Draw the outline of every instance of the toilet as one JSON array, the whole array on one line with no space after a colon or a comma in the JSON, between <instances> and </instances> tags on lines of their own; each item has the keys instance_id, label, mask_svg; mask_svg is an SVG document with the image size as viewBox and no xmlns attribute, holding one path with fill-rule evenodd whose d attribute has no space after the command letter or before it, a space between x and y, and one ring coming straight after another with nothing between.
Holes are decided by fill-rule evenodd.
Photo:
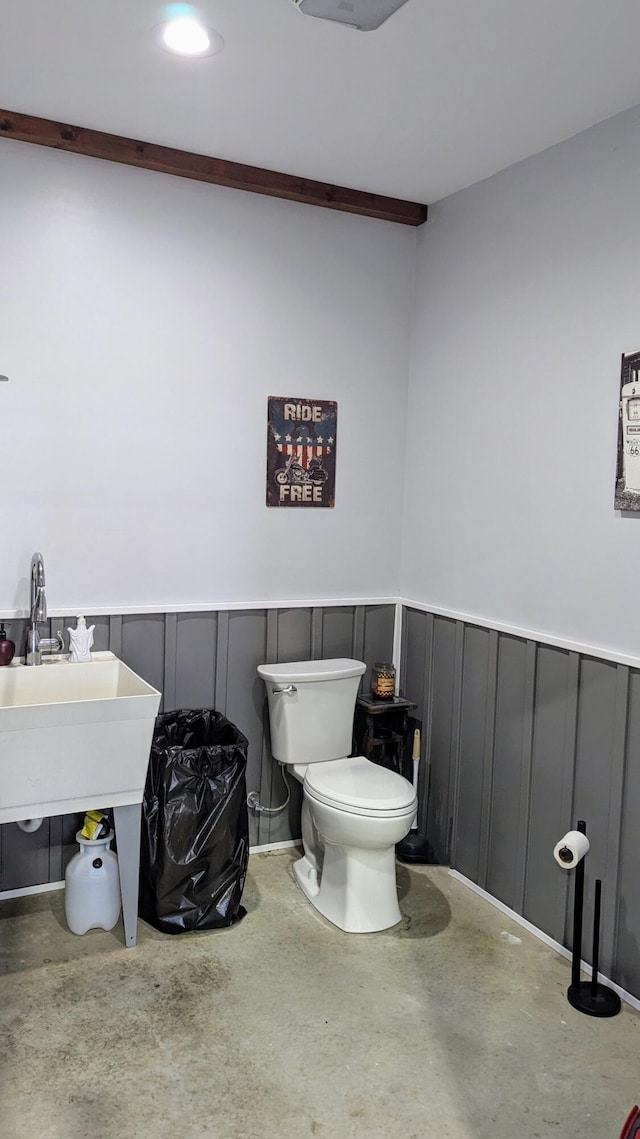
<instances>
[{"instance_id":1,"label":"toilet","mask_svg":"<svg viewBox=\"0 0 640 1139\"><path fill-rule=\"evenodd\" d=\"M418 804L411 782L361 756L351 756L354 711L359 684L367 665L360 661L343 658L259 666L257 672L266 684L273 756L303 784L302 826L303 856L293 865L296 880L313 906L340 930L352 933L376 932L390 927L401 921L396 884L395 845L408 834Z\"/></svg>"}]
</instances>

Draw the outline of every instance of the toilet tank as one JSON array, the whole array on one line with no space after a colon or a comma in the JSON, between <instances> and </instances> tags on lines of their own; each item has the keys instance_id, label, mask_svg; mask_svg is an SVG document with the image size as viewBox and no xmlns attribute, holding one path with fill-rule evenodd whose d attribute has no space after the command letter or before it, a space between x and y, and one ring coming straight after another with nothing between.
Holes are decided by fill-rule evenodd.
<instances>
[{"instance_id":1,"label":"toilet tank","mask_svg":"<svg viewBox=\"0 0 640 1139\"><path fill-rule=\"evenodd\" d=\"M346 658L296 662L284 664L260 665L257 670L265 683L268 700L271 735L271 748L274 758L285 764L307 764L345 757L351 754L354 711L360 680L367 667L363 662ZM293 685L295 692L287 693L280 691Z\"/></svg>"}]
</instances>

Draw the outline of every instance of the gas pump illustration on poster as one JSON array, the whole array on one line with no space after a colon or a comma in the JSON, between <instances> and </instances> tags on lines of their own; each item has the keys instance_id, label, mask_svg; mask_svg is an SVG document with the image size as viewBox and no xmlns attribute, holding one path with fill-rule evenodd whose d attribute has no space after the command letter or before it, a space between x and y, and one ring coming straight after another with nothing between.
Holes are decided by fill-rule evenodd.
<instances>
[{"instance_id":1,"label":"gas pump illustration on poster","mask_svg":"<svg viewBox=\"0 0 640 1139\"><path fill-rule=\"evenodd\" d=\"M625 489L640 494L640 383L635 382L623 386L621 402L623 437L623 464L625 484Z\"/></svg>"},{"instance_id":2,"label":"gas pump illustration on poster","mask_svg":"<svg viewBox=\"0 0 640 1139\"><path fill-rule=\"evenodd\" d=\"M266 506L285 507L333 507L335 502L335 467L337 424L337 402L295 397L268 397Z\"/></svg>"},{"instance_id":3,"label":"gas pump illustration on poster","mask_svg":"<svg viewBox=\"0 0 640 1139\"><path fill-rule=\"evenodd\" d=\"M622 356L619 410L618 447L615 498L613 508L628 511L640 511L640 352Z\"/></svg>"}]
</instances>

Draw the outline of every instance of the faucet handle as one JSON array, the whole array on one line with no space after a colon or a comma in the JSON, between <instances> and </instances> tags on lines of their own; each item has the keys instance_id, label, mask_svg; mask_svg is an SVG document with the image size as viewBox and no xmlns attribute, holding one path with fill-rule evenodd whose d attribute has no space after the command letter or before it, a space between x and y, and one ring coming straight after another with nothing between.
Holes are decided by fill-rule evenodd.
<instances>
[{"instance_id":1,"label":"faucet handle","mask_svg":"<svg viewBox=\"0 0 640 1139\"><path fill-rule=\"evenodd\" d=\"M40 652L45 652L53 654L65 652L65 645L63 635L61 632L57 632L52 638L40 638L38 644Z\"/></svg>"}]
</instances>

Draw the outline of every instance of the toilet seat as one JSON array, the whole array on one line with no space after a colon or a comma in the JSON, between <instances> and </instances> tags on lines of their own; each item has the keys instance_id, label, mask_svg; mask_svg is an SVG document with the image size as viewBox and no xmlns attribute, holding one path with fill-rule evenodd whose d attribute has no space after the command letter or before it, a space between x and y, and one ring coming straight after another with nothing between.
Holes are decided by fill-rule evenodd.
<instances>
[{"instance_id":1,"label":"toilet seat","mask_svg":"<svg viewBox=\"0 0 640 1139\"><path fill-rule=\"evenodd\" d=\"M304 779L304 790L310 799L352 814L391 817L405 814L409 808L415 808L416 798L412 784L398 774L371 762L362 755L319 763L309 764Z\"/></svg>"}]
</instances>

